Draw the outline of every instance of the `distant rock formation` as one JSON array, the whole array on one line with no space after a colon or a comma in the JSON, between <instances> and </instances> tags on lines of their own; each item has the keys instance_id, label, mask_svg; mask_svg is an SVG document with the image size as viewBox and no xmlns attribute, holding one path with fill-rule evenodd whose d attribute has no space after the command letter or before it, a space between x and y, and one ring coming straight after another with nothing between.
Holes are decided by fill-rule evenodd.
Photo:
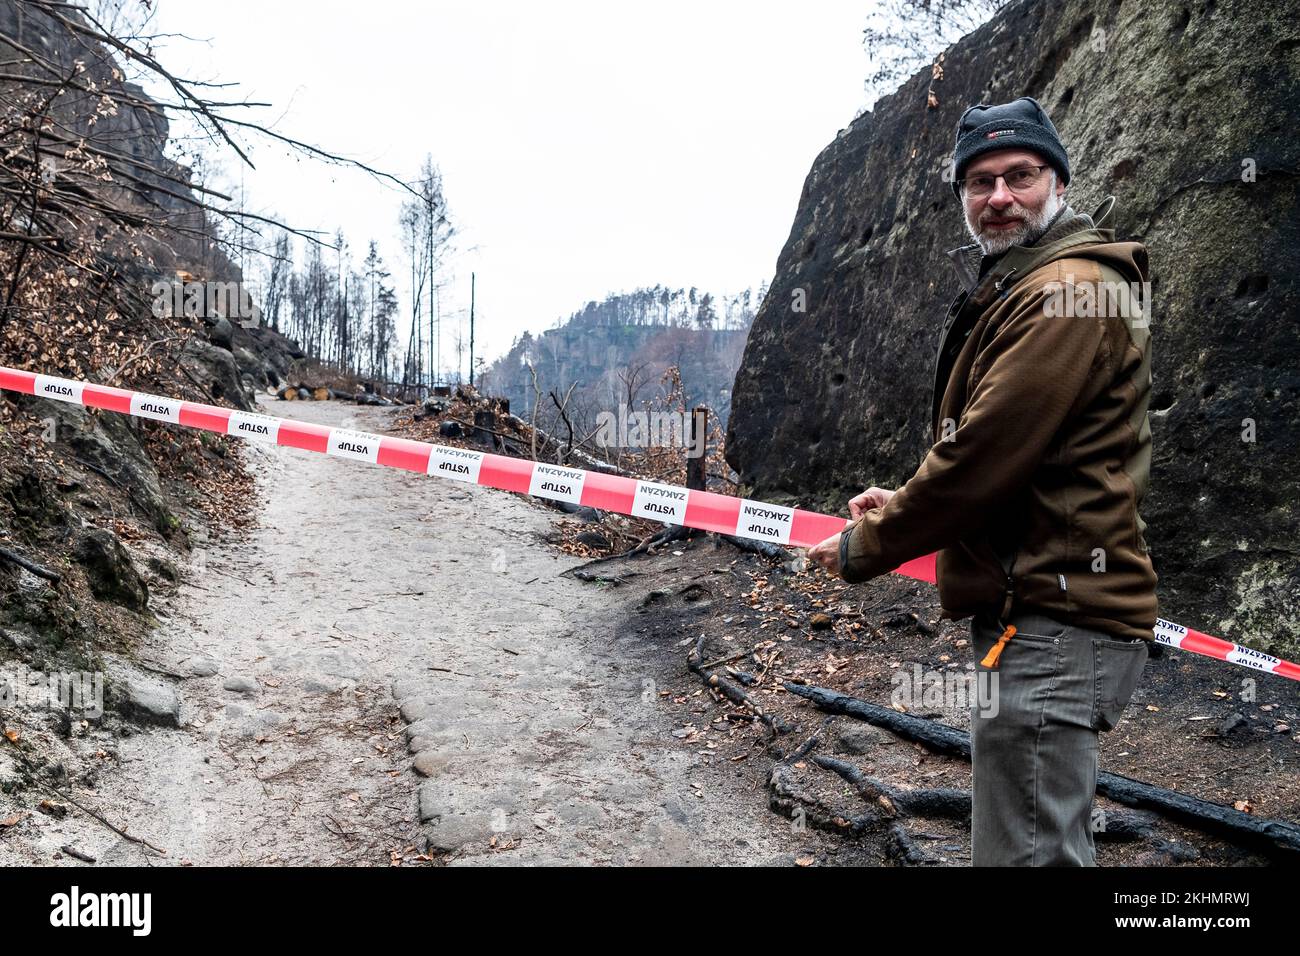
<instances>
[{"instance_id":1,"label":"distant rock formation","mask_svg":"<svg viewBox=\"0 0 1300 956\"><path fill-rule=\"evenodd\" d=\"M935 109L927 109L928 68L841 132L813 163L767 299L754 324L735 384L726 455L756 497L844 511L848 497L871 484L897 486L912 475L928 448L933 364L943 316L959 285L944 251L968 241L944 168L950 160L956 121L967 105L1034 95L1050 113L1070 153L1072 178L1067 197L1074 209L1091 214L1107 195L1116 195L1117 236L1147 243L1153 271L1153 474L1142 512L1158 573L1162 615L1277 653L1300 651L1300 241L1300 138L1300 96L1296 67L1300 28L1294 4L1271 6L1239 2L1049 3L1020 0L946 52Z\"/></svg>"},{"instance_id":2,"label":"distant rock formation","mask_svg":"<svg viewBox=\"0 0 1300 956\"><path fill-rule=\"evenodd\" d=\"M706 405L724 425L730 412L732 383L754 313L754 300L762 301L763 290L717 299L709 292L657 287L608 295L602 302L591 302L563 323L534 336L528 331L515 340L510 350L482 373L481 385L491 394L509 399L511 408L528 419L536 397L531 369L535 370L543 404L550 407L546 392L554 388L562 394L575 385L570 409L588 417L603 411L616 414L621 404L636 412L642 403L670 390L663 374L673 365L679 369L685 402L691 406ZM629 399L629 379L636 394Z\"/></svg>"}]
</instances>

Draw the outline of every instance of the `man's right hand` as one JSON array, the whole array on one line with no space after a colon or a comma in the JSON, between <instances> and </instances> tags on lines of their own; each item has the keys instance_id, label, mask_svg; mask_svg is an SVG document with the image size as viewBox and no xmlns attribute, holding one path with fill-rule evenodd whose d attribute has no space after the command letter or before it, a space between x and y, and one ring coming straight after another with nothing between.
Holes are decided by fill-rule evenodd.
<instances>
[{"instance_id":1,"label":"man's right hand","mask_svg":"<svg viewBox=\"0 0 1300 956\"><path fill-rule=\"evenodd\" d=\"M857 520L871 509L883 507L896 491L873 487L852 499L849 503L849 507L851 520Z\"/></svg>"}]
</instances>

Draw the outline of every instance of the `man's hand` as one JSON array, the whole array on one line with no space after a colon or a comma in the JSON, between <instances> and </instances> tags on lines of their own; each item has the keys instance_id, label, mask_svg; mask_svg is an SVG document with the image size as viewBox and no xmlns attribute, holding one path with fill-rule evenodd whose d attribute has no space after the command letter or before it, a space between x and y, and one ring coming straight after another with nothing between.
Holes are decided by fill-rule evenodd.
<instances>
[{"instance_id":1,"label":"man's hand","mask_svg":"<svg viewBox=\"0 0 1300 956\"><path fill-rule=\"evenodd\" d=\"M852 499L849 503L850 517L855 521L862 517L867 511L884 506L895 493L894 491L876 487L872 487Z\"/></svg>"},{"instance_id":2,"label":"man's hand","mask_svg":"<svg viewBox=\"0 0 1300 956\"><path fill-rule=\"evenodd\" d=\"M840 542L840 535L836 534L826 539L808 550L808 559L824 568L832 574L838 576L840 572L839 550Z\"/></svg>"},{"instance_id":3,"label":"man's hand","mask_svg":"<svg viewBox=\"0 0 1300 956\"><path fill-rule=\"evenodd\" d=\"M841 572L840 555L841 534L837 534L826 539L810 549L807 556L810 561L819 565L835 576L839 576ZM852 520L856 521L872 509L882 507L896 492L878 487L873 487L854 498L848 503Z\"/></svg>"}]
</instances>

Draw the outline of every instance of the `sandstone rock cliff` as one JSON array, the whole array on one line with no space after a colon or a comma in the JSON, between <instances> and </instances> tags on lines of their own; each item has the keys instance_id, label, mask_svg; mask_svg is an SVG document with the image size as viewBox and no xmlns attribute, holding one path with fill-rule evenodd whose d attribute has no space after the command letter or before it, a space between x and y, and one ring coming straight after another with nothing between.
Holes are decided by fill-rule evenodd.
<instances>
[{"instance_id":1,"label":"sandstone rock cliff","mask_svg":"<svg viewBox=\"0 0 1300 956\"><path fill-rule=\"evenodd\" d=\"M1299 140L1300 100L1296 69L1300 24L1296 3L1263 6L1241 2L1021 2L947 50L937 109L926 109L927 69L843 130L813 163L765 305L755 322L735 385L727 457L757 498L800 502L844 513L848 497L871 484L897 486L911 476L927 450L933 367L943 313L960 287L943 251L968 241L944 169L950 159L956 120L967 105L1032 95L1048 109L1069 151L1073 178L1066 197L1077 210L1091 213L1108 194L1116 196L1117 236L1147 243L1153 268L1154 454L1151 487L1142 511L1158 573L1162 615L1278 654L1300 651L1300 292ZM1247 418L1254 422L1255 442L1242 441ZM797 296L806 296L806 312L794 311Z\"/></svg>"}]
</instances>

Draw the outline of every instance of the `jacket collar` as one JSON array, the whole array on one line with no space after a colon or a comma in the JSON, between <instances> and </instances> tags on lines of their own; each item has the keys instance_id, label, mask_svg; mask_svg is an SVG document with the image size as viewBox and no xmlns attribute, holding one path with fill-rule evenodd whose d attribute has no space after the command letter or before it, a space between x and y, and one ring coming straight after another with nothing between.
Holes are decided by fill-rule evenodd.
<instances>
[{"instance_id":1,"label":"jacket collar","mask_svg":"<svg viewBox=\"0 0 1300 956\"><path fill-rule=\"evenodd\" d=\"M977 242L961 246L947 251L966 293L974 294L986 276L994 276L993 287L1000 293L1009 278L1021 279L1034 268L1059 256L1060 252L1077 245L1115 241L1112 216L1115 200L1112 195L1105 199L1092 216L1077 212L1067 202L1053 219L1046 233L1028 246L1014 245L999 256L985 257Z\"/></svg>"}]
</instances>

